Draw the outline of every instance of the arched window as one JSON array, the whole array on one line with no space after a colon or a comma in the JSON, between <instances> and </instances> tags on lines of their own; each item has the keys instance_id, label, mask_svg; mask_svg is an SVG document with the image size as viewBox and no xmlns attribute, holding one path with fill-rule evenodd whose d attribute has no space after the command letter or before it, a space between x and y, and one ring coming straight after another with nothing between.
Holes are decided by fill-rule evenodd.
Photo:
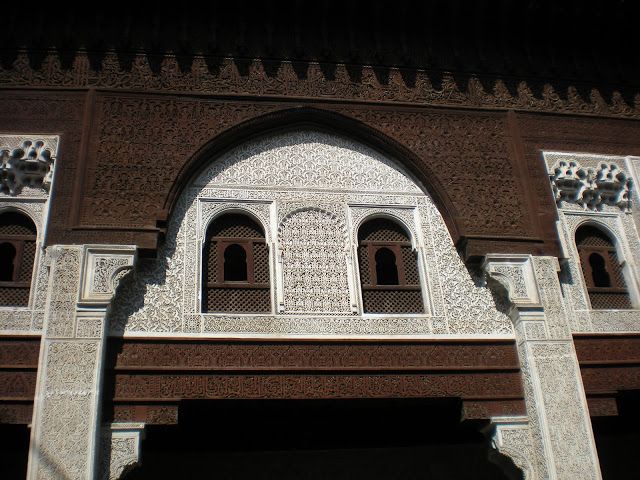
<instances>
[{"instance_id":1,"label":"arched window","mask_svg":"<svg viewBox=\"0 0 640 480\"><path fill-rule=\"evenodd\" d=\"M368 221L361 226L358 233L358 254L363 303L363 309L365 313L424 313L424 308L418 271L417 256L411 245L410 239L402 227L390 220L381 218Z\"/></svg>"},{"instance_id":2,"label":"arched window","mask_svg":"<svg viewBox=\"0 0 640 480\"><path fill-rule=\"evenodd\" d=\"M268 250L262 228L252 218L239 214L225 214L213 221L207 231L203 252L203 283L202 312L221 312L258 313L271 311Z\"/></svg>"},{"instance_id":3,"label":"arched window","mask_svg":"<svg viewBox=\"0 0 640 480\"><path fill-rule=\"evenodd\" d=\"M583 274L591 304L593 309L628 309L632 308L628 291L624 278L621 265L618 259L615 246L610 237L601 230L592 226L581 226L576 233L576 244L579 254Z\"/></svg>"},{"instance_id":4,"label":"arched window","mask_svg":"<svg viewBox=\"0 0 640 480\"><path fill-rule=\"evenodd\" d=\"M17 212L5 212L0 215L0 306L28 306L32 275L36 251L36 238L37 232L34 223L26 216Z\"/></svg>"}]
</instances>

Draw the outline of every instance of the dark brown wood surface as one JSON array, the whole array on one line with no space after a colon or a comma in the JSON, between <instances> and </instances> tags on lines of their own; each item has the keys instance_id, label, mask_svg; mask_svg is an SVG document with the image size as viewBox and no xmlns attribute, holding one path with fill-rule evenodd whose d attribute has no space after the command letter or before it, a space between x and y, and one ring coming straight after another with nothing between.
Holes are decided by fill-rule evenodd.
<instances>
[{"instance_id":1,"label":"dark brown wood surface","mask_svg":"<svg viewBox=\"0 0 640 480\"><path fill-rule=\"evenodd\" d=\"M0 424L29 424L31 421L36 384L40 345L40 337L6 336L0 336Z\"/></svg>"},{"instance_id":2,"label":"dark brown wood surface","mask_svg":"<svg viewBox=\"0 0 640 480\"><path fill-rule=\"evenodd\" d=\"M8 133L56 133L62 135L47 243L135 243L147 254L155 250L181 191L197 171L228 149L255 136L306 125L348 136L377 148L410 169L435 200L455 242L468 259L499 252L559 255L553 199L540 153L544 149L640 156L639 62L625 52L632 43L638 8L633 2L610 2L593 11L573 2L523 2L497 6L492 2L433 1L391 5L348 1L315 3L312 15L297 2L216 2L193 15L191 8L147 11L143 5L120 9L98 6L90 14L61 6L46 6L33 13L28 35L22 35L22 10L18 4L5 9L6 27L0 34L0 131Z\"/></svg>"},{"instance_id":3,"label":"dark brown wood surface","mask_svg":"<svg viewBox=\"0 0 640 480\"><path fill-rule=\"evenodd\" d=\"M573 336L591 416L609 416L618 414L617 402L621 394L640 390L640 334L582 334Z\"/></svg>"},{"instance_id":4,"label":"dark brown wood surface","mask_svg":"<svg viewBox=\"0 0 640 480\"><path fill-rule=\"evenodd\" d=\"M462 398L465 418L486 418L497 415L514 415L524 413L523 392L514 341L351 342L285 341L219 341L110 339L109 347L106 396L107 416L120 421L143 421L153 423L174 423L177 419L179 402L186 400L266 399L433 398Z\"/></svg>"}]
</instances>

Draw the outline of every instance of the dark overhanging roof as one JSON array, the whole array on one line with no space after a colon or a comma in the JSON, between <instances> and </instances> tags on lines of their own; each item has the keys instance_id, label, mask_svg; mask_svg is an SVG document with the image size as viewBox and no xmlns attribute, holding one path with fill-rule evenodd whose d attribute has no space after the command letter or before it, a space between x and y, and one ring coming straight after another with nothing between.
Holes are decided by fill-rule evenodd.
<instances>
[{"instance_id":1,"label":"dark overhanging roof","mask_svg":"<svg viewBox=\"0 0 640 480\"><path fill-rule=\"evenodd\" d=\"M230 57L238 60L260 58L266 63L284 61L338 63L375 66L381 69L396 67L523 78L575 83L583 82L632 88L638 84L640 64L634 51L638 43L636 33L640 9L638 2L626 0L600 0L595 2L546 0L476 0L374 1L354 0L305 2L301 0L265 1L235 0L231 2L212 2L205 6L187 5L184 1L165 9L134 2L124 8L95 4L85 9L52 3L32 10L26 15L22 6L15 3L5 6L3 28L0 32L0 59L7 68L20 50L27 50L36 65L44 52L54 50L70 63L77 51L88 52L97 66L105 52L116 51L125 63L127 55L144 53L153 58L169 54L179 56L181 67L188 69L194 56L207 56L213 69L218 59Z\"/></svg>"}]
</instances>

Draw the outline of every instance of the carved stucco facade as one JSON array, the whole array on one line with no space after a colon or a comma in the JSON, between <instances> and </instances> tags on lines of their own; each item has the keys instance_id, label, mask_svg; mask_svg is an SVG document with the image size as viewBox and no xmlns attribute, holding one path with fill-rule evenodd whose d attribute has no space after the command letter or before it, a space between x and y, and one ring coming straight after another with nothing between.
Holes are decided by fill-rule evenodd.
<instances>
[{"instance_id":1,"label":"carved stucco facade","mask_svg":"<svg viewBox=\"0 0 640 480\"><path fill-rule=\"evenodd\" d=\"M544 152L544 158L553 183L554 177L553 173L561 163L568 164L573 162L575 171L582 171L581 177L588 177L591 172L604 171L613 171L618 173L611 179L611 186L606 190L617 192L616 200L594 204L580 202L575 198L558 197L558 232L566 259L563 266L562 287L566 299L571 328L574 333L605 332L640 332L640 272L638 262L640 258L640 245L638 208L639 202L638 191L633 182L640 170L640 158L556 152ZM626 310L595 310L591 308L584 279L582 273L575 238L576 231L582 225L593 225L608 233L615 243L618 257L623 266L623 273L634 309ZM583 192L590 191L591 198L599 198L594 192L598 192L598 185L585 183L579 187Z\"/></svg>"},{"instance_id":2,"label":"carved stucco facade","mask_svg":"<svg viewBox=\"0 0 640 480\"><path fill-rule=\"evenodd\" d=\"M601 477L596 449L578 363L571 335L568 313L558 277L559 264L555 257L537 257L522 255L487 255L483 267L489 278L503 286L511 303L510 315L513 319L523 378L527 418L495 418L496 430L493 446L513 459L515 464L522 469L526 479L550 478L567 479L597 479Z\"/></svg>"},{"instance_id":3,"label":"carved stucco facade","mask_svg":"<svg viewBox=\"0 0 640 480\"><path fill-rule=\"evenodd\" d=\"M123 272L130 268L135 260L135 247L119 246L53 246L48 249L51 261L50 278L42 337L40 359L32 425L28 479L73 479L96 478L98 470L98 457L100 450L100 407L103 364L106 335L105 313Z\"/></svg>"},{"instance_id":4,"label":"carved stucco facade","mask_svg":"<svg viewBox=\"0 0 640 480\"><path fill-rule=\"evenodd\" d=\"M443 219L433 202L404 170L374 150L346 139L314 131L295 131L253 141L232 150L199 175L183 193L168 229L167 241L160 251L158 260L142 261L134 276L130 276L112 311L110 325L114 335L283 336L392 336L473 335L513 336L510 319L496 309L494 300L479 274L472 277L457 253ZM221 315L201 313L199 298L202 244L208 224L223 212L243 212L253 217L264 227L269 248L273 312L265 315ZM426 314L414 315L363 315L356 252L358 228L364 220L381 216L391 218L405 227L417 252ZM310 268L312 257L319 268ZM184 301L175 302L176 295Z\"/></svg>"},{"instance_id":5,"label":"carved stucco facade","mask_svg":"<svg viewBox=\"0 0 640 480\"><path fill-rule=\"evenodd\" d=\"M559 194L559 228L571 275L558 277L559 261L552 257L488 255L482 271L470 271L460 258L441 215L429 195L399 165L374 150L341 137L303 129L256 139L237 147L217 158L183 191L156 259L136 260L133 246L51 246L37 258L29 308L0 311L0 334L42 334L42 342L33 423L29 478L115 478L138 461L143 425L111 425L100 428L99 404L106 336L228 338L516 338L521 363L527 411L527 417L494 419L493 446L512 459L528 479L561 478L600 478L597 455L572 338L572 332L640 330L638 312L597 312L589 310L571 235L583 219L600 222L618 237L628 272L637 279L638 239L633 199L620 200L625 194L637 195L628 181L620 195L599 203L571 201ZM247 213L263 226L270 255L271 313L250 315L201 313L202 244L209 223L226 212ZM365 220L377 217L391 218L405 227L417 254L425 313L408 315L363 314L356 250L358 229ZM0 204L28 210L36 222L42 243L48 194L30 195L30 186L1 195ZM633 158L623 165L626 180L635 176L640 167ZM551 173L563 154L544 155Z\"/></svg>"}]
</instances>

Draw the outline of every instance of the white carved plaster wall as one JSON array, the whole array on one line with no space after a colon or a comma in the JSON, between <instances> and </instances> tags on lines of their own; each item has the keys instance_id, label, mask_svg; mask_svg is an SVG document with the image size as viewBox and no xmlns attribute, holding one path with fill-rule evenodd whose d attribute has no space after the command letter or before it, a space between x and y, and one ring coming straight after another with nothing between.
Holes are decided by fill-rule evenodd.
<instances>
[{"instance_id":1,"label":"white carved plaster wall","mask_svg":"<svg viewBox=\"0 0 640 480\"><path fill-rule=\"evenodd\" d=\"M510 319L497 309L492 295L480 276L472 277L457 253L443 219L432 200L402 168L373 149L340 137L315 131L302 130L279 134L250 141L233 149L211 163L182 194L168 226L167 239L159 250L158 260L141 260L135 274L123 280L126 285L113 303L110 323L113 334L136 335L259 336L372 336L487 335L513 337ZM254 315L201 313L200 300L202 240L211 219L227 211L245 212L263 224L270 253L273 313ZM395 218L407 228L418 251L426 313L419 315L362 315L356 254L357 226L369 215L385 215Z\"/></svg>"},{"instance_id":2,"label":"white carved plaster wall","mask_svg":"<svg viewBox=\"0 0 640 480\"><path fill-rule=\"evenodd\" d=\"M562 200L557 203L559 220L558 225L559 236L566 260L563 266L566 270L562 284L571 321L570 325L573 332L640 332L640 255L640 237L638 233L638 201L637 176L640 159L634 157L554 152L543 152L546 165L553 182L553 171L560 162L576 162L584 168L594 171L602 165L613 166L622 181L618 182L628 197L617 205L613 202L601 203L596 206L569 200ZM606 232L615 240L619 259L623 264L623 271L635 310L595 310L591 309L588 295L581 268L575 240L575 232L582 224L590 224L598 227Z\"/></svg>"},{"instance_id":3,"label":"white carved plaster wall","mask_svg":"<svg viewBox=\"0 0 640 480\"><path fill-rule=\"evenodd\" d=\"M526 255L487 255L484 266L487 275L501 284L506 289L512 305L511 315L514 321L528 415L528 425L531 442L530 446L531 478L576 479L600 479L601 475L583 386L570 328L570 319L558 276L559 266L556 257L534 257ZM521 467L522 459L516 448L510 447L499 436L494 438L495 447L512 458ZM498 427L496 436L502 431Z\"/></svg>"},{"instance_id":4,"label":"white carved plaster wall","mask_svg":"<svg viewBox=\"0 0 640 480\"><path fill-rule=\"evenodd\" d=\"M32 219L37 229L37 243L29 302L27 307L0 307L0 334L33 334L41 331L43 322L48 276L47 259L43 248L49 207L49 195L59 143L59 137L54 135L24 134L0 134L0 212L11 210L21 212Z\"/></svg>"},{"instance_id":5,"label":"white carved plaster wall","mask_svg":"<svg viewBox=\"0 0 640 480\"><path fill-rule=\"evenodd\" d=\"M28 479L42 479L59 478L76 479L95 478L99 439L101 385L106 327L104 322L107 308L118 284L123 269L132 267L135 259L135 247L129 246L52 246L47 249L51 272L46 295L45 312L31 435L28 475Z\"/></svg>"}]
</instances>

